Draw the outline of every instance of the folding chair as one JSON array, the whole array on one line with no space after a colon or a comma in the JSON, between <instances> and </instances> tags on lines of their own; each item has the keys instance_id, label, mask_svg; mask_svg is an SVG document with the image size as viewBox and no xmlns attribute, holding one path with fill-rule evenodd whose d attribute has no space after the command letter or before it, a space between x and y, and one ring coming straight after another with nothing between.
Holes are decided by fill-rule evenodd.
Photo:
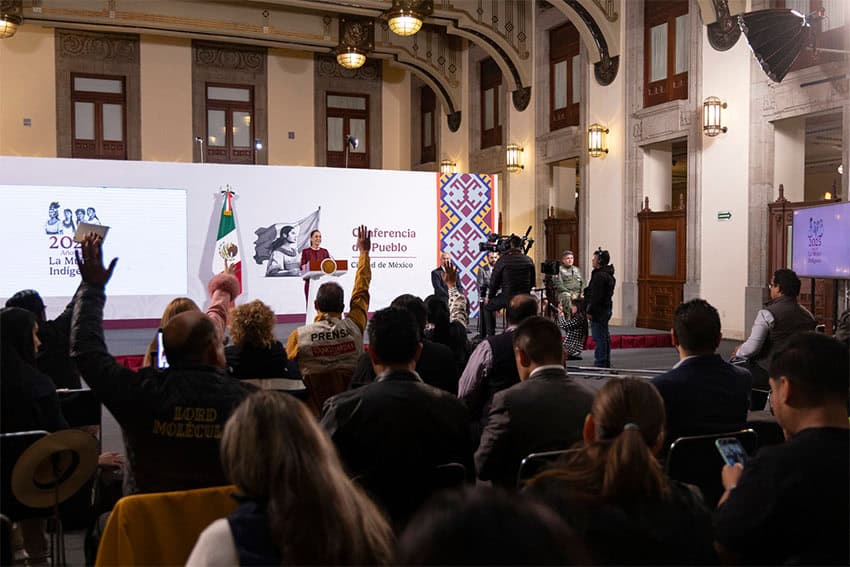
<instances>
[{"instance_id":1,"label":"folding chair","mask_svg":"<svg viewBox=\"0 0 850 567\"><path fill-rule=\"evenodd\" d=\"M226 517L238 506L231 496L235 491L235 486L224 486L181 491L134 495L125 497L118 501L111 514L101 539L96 562L97 567L109 565L185 565L188 558L201 532L215 520Z\"/></svg>"},{"instance_id":2,"label":"folding chair","mask_svg":"<svg viewBox=\"0 0 850 567\"><path fill-rule=\"evenodd\" d=\"M578 451L580 449L569 449L565 450L561 450L544 452L532 453L522 459L517 476L517 488L521 488L527 481L554 464L560 459L565 456Z\"/></svg>"},{"instance_id":3,"label":"folding chair","mask_svg":"<svg viewBox=\"0 0 850 567\"><path fill-rule=\"evenodd\" d=\"M714 508L724 491L721 480L721 471L725 463L715 445L715 440L726 437L736 437L750 456L754 455L758 447L758 436L751 428L743 430L716 434L685 437L681 437L675 440L671 446L666 461L666 471L669 477L678 481L697 486L702 492L705 504L710 508Z\"/></svg>"}]
</instances>

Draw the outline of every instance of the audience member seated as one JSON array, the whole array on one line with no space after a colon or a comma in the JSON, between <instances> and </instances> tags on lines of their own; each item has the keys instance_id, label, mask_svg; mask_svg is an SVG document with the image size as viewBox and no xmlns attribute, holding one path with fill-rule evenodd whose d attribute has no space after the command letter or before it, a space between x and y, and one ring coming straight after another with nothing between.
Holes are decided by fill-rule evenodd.
<instances>
[{"instance_id":1,"label":"audience member seated","mask_svg":"<svg viewBox=\"0 0 850 567\"><path fill-rule=\"evenodd\" d=\"M652 381L665 401L668 445L680 437L734 431L746 427L752 378L748 371L724 361L716 352L721 340L721 322L717 310L703 299L693 299L678 306L675 313L673 327L671 332L673 345L677 348L680 360L672 369L656 377Z\"/></svg>"},{"instance_id":2,"label":"audience member seated","mask_svg":"<svg viewBox=\"0 0 850 567\"><path fill-rule=\"evenodd\" d=\"M116 259L105 269L102 258L102 240L91 233L82 244L82 256L77 251L77 260L83 283L76 293L71 334L71 352L85 380L122 427L128 458L127 492L155 492L196 488L226 484L218 457L218 440L227 417L249 391L225 371L224 348L219 326L208 316L196 311L184 312L172 318L163 329L164 350L170 365L167 369L144 368L136 372L119 365L107 351L103 330L103 310L106 299L105 287L113 272Z\"/></svg>"},{"instance_id":3,"label":"audience member seated","mask_svg":"<svg viewBox=\"0 0 850 567\"><path fill-rule=\"evenodd\" d=\"M292 331L287 341L286 354L290 360L296 360L302 377L310 393L311 403L315 412L319 413L326 398L348 389L359 355L363 352L363 333L366 326L370 298L369 289L371 278L371 268L369 254L371 247L371 235L364 225L358 228L357 246L360 251L348 315L344 320L342 314L345 307L343 287L334 282L323 283L318 289L315 301L317 315L314 323L302 326Z\"/></svg>"},{"instance_id":4,"label":"audience member seated","mask_svg":"<svg viewBox=\"0 0 850 567\"><path fill-rule=\"evenodd\" d=\"M357 478L388 512L396 527L401 527L428 496L434 467L449 463L459 463L465 466L469 479L474 478L472 454L468 432L469 422L467 411L457 398L443 391L425 384L414 370L421 349L420 334L413 316L407 311L390 308L377 311L369 324L370 356L378 378L374 383L344 393L327 400L322 423L331 436L350 475Z\"/></svg>"},{"instance_id":5,"label":"audience member seated","mask_svg":"<svg viewBox=\"0 0 850 567\"><path fill-rule=\"evenodd\" d=\"M192 299L185 297L179 297L170 301L164 310L162 315L157 333L153 336L151 341L145 352L142 364L142 368L154 365L156 358L158 347L158 342L157 337L159 330L163 329L166 325L174 316L187 311L202 312L198 306Z\"/></svg>"},{"instance_id":6,"label":"audience member seated","mask_svg":"<svg viewBox=\"0 0 850 567\"><path fill-rule=\"evenodd\" d=\"M848 391L850 371L848 351L830 337L813 333L804 333L788 340L781 351L775 353L770 366L771 404L774 412L787 437L786 443L763 448L743 465L724 466L721 480L726 489L714 518L715 537L722 559L741 564L849 565L850 557L850 432L848 428Z\"/></svg>"},{"instance_id":7,"label":"audience member seated","mask_svg":"<svg viewBox=\"0 0 850 567\"><path fill-rule=\"evenodd\" d=\"M770 299L757 314L750 335L746 341L736 348L734 357L745 361L746 368L752 373L754 388L768 388L768 369L771 355L782 350L783 343L793 336L805 332L814 330L817 323L813 315L797 302L801 287L801 282L794 271L787 269L780 269L775 271L769 287Z\"/></svg>"},{"instance_id":8,"label":"audience member seated","mask_svg":"<svg viewBox=\"0 0 850 567\"><path fill-rule=\"evenodd\" d=\"M220 336L223 338L227 329L229 311L233 306L235 298L241 293L241 287L239 281L232 273L236 266L226 267L224 272L213 277L208 283L207 288L210 299L210 304L205 314L215 323L218 328ZM193 300L185 297L173 299L166 307L162 316L159 329L163 329L171 318L185 311L202 311ZM153 365L157 349L157 337L155 334L144 356L142 367L147 367Z\"/></svg>"},{"instance_id":9,"label":"audience member seated","mask_svg":"<svg viewBox=\"0 0 850 567\"><path fill-rule=\"evenodd\" d=\"M0 360L0 380L2 411L0 415L0 433L40 430L52 432L69 428L62 413L54 384L50 378L36 367L36 353L39 347L38 326L34 315L30 311L15 307L0 309L0 346L2 353Z\"/></svg>"},{"instance_id":10,"label":"audience member seated","mask_svg":"<svg viewBox=\"0 0 850 567\"><path fill-rule=\"evenodd\" d=\"M587 565L588 559L580 541L562 519L545 506L531 499L516 497L501 491L484 487L478 487L455 492L447 492L436 497L417 514L400 538L398 564L406 565Z\"/></svg>"},{"instance_id":11,"label":"audience member seated","mask_svg":"<svg viewBox=\"0 0 850 567\"><path fill-rule=\"evenodd\" d=\"M513 345L514 331L517 325L529 317L536 315L538 306L536 299L532 295L520 294L511 299L507 309L508 326L502 334L490 336L479 344L473 352L461 376L458 395L468 406L472 422L485 422L488 415L490 404L494 394L520 382L515 359Z\"/></svg>"},{"instance_id":12,"label":"audience member seated","mask_svg":"<svg viewBox=\"0 0 850 567\"><path fill-rule=\"evenodd\" d=\"M422 337L422 351L416 362L415 371L425 383L448 392L456 396L458 387L459 369L455 364L453 354L449 347ZM426 325L426 311L424 302L420 298L410 294L403 294L393 300L390 307L407 311L412 315L417 323L420 334L424 336ZM358 360L351 384L353 389L375 381L375 371L368 353L362 353Z\"/></svg>"},{"instance_id":13,"label":"audience member seated","mask_svg":"<svg viewBox=\"0 0 850 567\"><path fill-rule=\"evenodd\" d=\"M469 355L469 343L467 338L466 329L468 322L467 308L468 304L465 296L457 287L457 270L450 262L444 266L443 278L448 288L449 299L447 303L435 295L430 296L425 299L425 306L427 314L427 325L425 337L435 342L448 346L452 351L457 367L464 368Z\"/></svg>"},{"instance_id":14,"label":"audience member seated","mask_svg":"<svg viewBox=\"0 0 850 567\"><path fill-rule=\"evenodd\" d=\"M611 378L597 393L592 410L585 422L583 434L584 444L581 450L570 454L554 469L543 472L529 482L527 491L552 505L584 540L595 564L667 564L690 565L716 562L712 544L710 515L699 497L686 486L666 478L655 456L662 448L664 437L664 402L656 390L647 380L634 378Z\"/></svg>"},{"instance_id":15,"label":"audience member seated","mask_svg":"<svg viewBox=\"0 0 850 567\"><path fill-rule=\"evenodd\" d=\"M836 327L834 338L846 348L850 348L850 309L846 309L839 317Z\"/></svg>"},{"instance_id":16,"label":"audience member seated","mask_svg":"<svg viewBox=\"0 0 850 567\"><path fill-rule=\"evenodd\" d=\"M564 333L563 344L563 349L568 361L582 360L582 354L588 334L588 324L584 301L582 297L577 297L570 300L569 309L569 318L564 311L564 307L561 302L558 306L558 325Z\"/></svg>"},{"instance_id":17,"label":"audience member seated","mask_svg":"<svg viewBox=\"0 0 850 567\"><path fill-rule=\"evenodd\" d=\"M233 343L225 348L226 361L233 375L240 379L279 378L287 378L287 357L283 346L274 336L275 319L273 311L261 301L255 300L232 309L230 316L230 332Z\"/></svg>"},{"instance_id":18,"label":"audience member seated","mask_svg":"<svg viewBox=\"0 0 850 567\"><path fill-rule=\"evenodd\" d=\"M594 393L590 387L569 377L564 368L560 332L555 322L535 315L518 324L513 334L516 364L521 382L495 394L489 414L475 458L479 478L507 488L516 486L518 469L523 458L530 453L566 449L581 439L584 421L592 406Z\"/></svg>"},{"instance_id":19,"label":"audience member seated","mask_svg":"<svg viewBox=\"0 0 850 567\"><path fill-rule=\"evenodd\" d=\"M52 320L47 320L45 305L39 293L32 289L19 291L6 301L5 307L16 307L24 309L32 313L38 325L38 338L41 343L35 365L38 370L50 377L56 388L79 389L81 385L79 373L69 354L70 347L69 343L71 320L73 309L73 302L69 303L58 317Z\"/></svg>"},{"instance_id":20,"label":"audience member seated","mask_svg":"<svg viewBox=\"0 0 850 567\"><path fill-rule=\"evenodd\" d=\"M264 391L252 394L234 412L226 424L221 443L221 458L226 477L237 486L239 507L227 517L214 521L200 536L187 562L187 566L236 565L383 565L392 562L392 531L374 504L345 474L332 443L306 407L295 399L276 392Z\"/></svg>"}]
</instances>

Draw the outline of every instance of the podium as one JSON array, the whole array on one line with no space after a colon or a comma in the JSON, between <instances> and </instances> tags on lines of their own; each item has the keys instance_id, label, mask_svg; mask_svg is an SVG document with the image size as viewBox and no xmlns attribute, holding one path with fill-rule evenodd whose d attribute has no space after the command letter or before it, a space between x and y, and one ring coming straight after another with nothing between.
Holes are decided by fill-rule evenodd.
<instances>
[{"instance_id":1,"label":"podium","mask_svg":"<svg viewBox=\"0 0 850 567\"><path fill-rule=\"evenodd\" d=\"M302 271L302 279L308 282L308 287L305 324L309 325L314 322L317 312L315 306L315 299L319 288L324 282L333 281L346 273L348 269L348 261L344 260L336 260L329 258L318 261L313 261L309 262L305 270Z\"/></svg>"}]
</instances>

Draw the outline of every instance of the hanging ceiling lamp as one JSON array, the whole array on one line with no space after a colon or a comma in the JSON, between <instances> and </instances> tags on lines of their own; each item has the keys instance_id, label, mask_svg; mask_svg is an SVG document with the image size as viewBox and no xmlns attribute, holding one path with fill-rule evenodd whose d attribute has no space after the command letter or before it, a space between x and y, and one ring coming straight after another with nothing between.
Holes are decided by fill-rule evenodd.
<instances>
[{"instance_id":1,"label":"hanging ceiling lamp","mask_svg":"<svg viewBox=\"0 0 850 567\"><path fill-rule=\"evenodd\" d=\"M356 69L364 65L367 53L373 48L374 28L373 21L369 20L340 16L339 21L339 44L334 50L338 64L349 69Z\"/></svg>"},{"instance_id":2,"label":"hanging ceiling lamp","mask_svg":"<svg viewBox=\"0 0 850 567\"><path fill-rule=\"evenodd\" d=\"M23 22L23 18L21 14L20 3L10 0L2 0L0 3L0 39L10 38L15 35L18 28Z\"/></svg>"},{"instance_id":3,"label":"hanging ceiling lamp","mask_svg":"<svg viewBox=\"0 0 850 567\"><path fill-rule=\"evenodd\" d=\"M342 50L338 49L336 57L338 64L349 69L356 69L362 66L366 60L366 55L358 50L356 47L349 47Z\"/></svg>"},{"instance_id":4,"label":"hanging ceiling lamp","mask_svg":"<svg viewBox=\"0 0 850 567\"><path fill-rule=\"evenodd\" d=\"M393 0L391 10L385 14L388 19L388 26L392 32L400 36L410 36L415 34L421 29L423 22L423 18L433 12L433 0Z\"/></svg>"}]
</instances>

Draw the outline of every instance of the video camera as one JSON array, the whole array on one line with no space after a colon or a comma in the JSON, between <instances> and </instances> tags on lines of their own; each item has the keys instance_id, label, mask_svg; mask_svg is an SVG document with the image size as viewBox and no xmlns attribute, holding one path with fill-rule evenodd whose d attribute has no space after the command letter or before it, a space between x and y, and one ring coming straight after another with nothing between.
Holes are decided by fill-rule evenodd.
<instances>
[{"instance_id":1,"label":"video camera","mask_svg":"<svg viewBox=\"0 0 850 567\"><path fill-rule=\"evenodd\" d=\"M543 275L554 276L560 275L559 274L561 263L559 260L548 260L541 263L541 272Z\"/></svg>"},{"instance_id":2,"label":"video camera","mask_svg":"<svg viewBox=\"0 0 850 567\"><path fill-rule=\"evenodd\" d=\"M501 235L494 233L489 234L487 241L479 243L479 251L486 252L495 252L502 254L510 250L510 240L514 237L520 238L522 242L521 250L525 255L530 250L535 240L528 238L533 226L529 226L526 232L521 238L515 234L507 235Z\"/></svg>"}]
</instances>

